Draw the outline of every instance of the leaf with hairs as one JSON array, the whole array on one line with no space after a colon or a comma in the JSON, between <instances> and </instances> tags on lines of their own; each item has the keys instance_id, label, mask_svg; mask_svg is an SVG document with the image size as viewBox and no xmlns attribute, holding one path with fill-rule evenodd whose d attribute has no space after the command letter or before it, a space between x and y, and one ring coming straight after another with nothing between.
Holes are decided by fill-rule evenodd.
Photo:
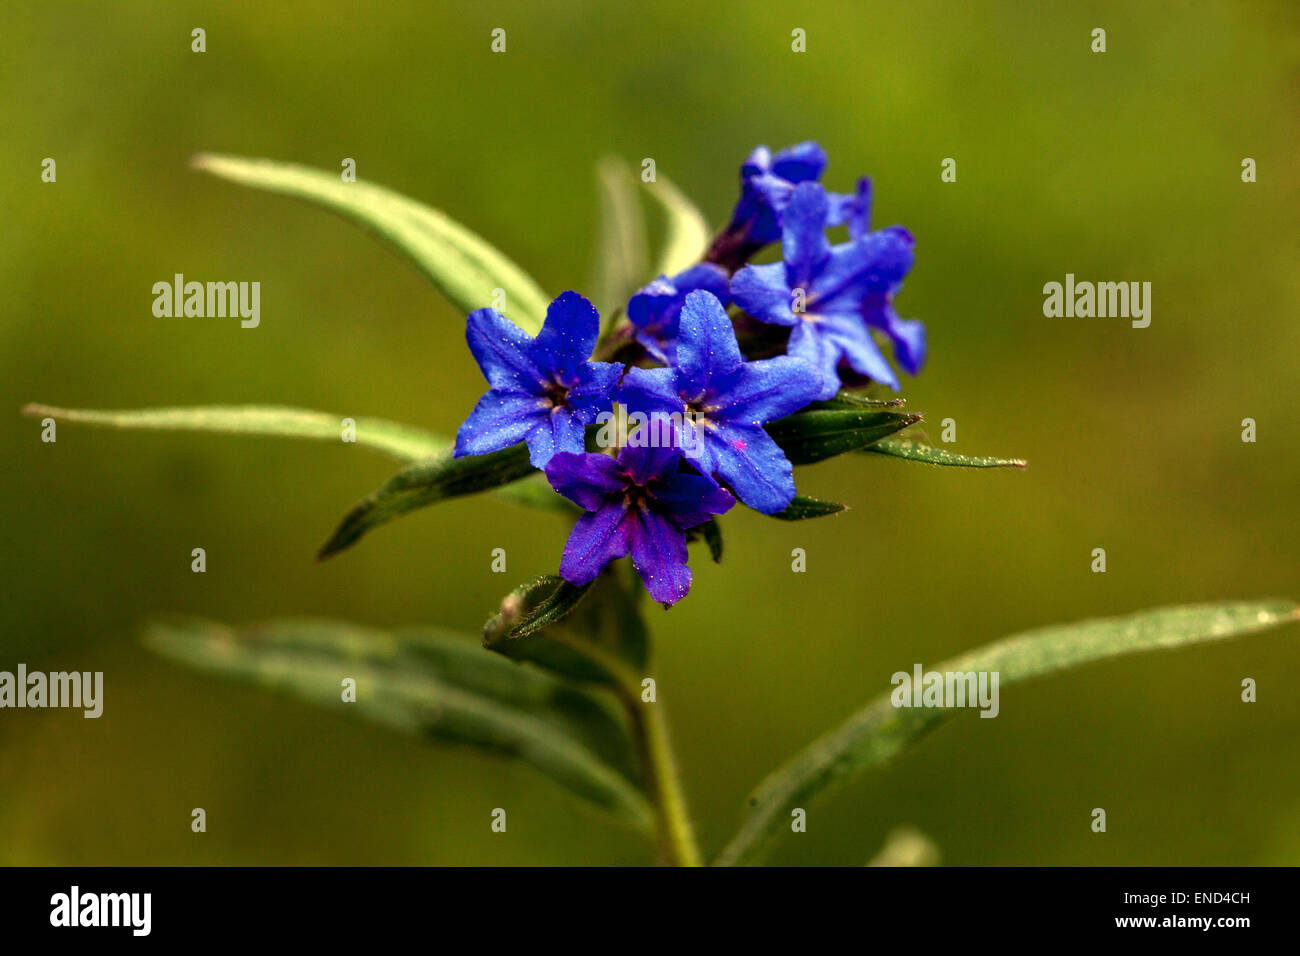
<instances>
[{"instance_id":1,"label":"leaf with hairs","mask_svg":"<svg viewBox=\"0 0 1300 956\"><path fill-rule=\"evenodd\" d=\"M1091 662L1148 650L1169 649L1236 636L1300 620L1300 609L1290 600L1265 600L1170 607L1043 628L1000 640L933 667L938 673L998 672L1000 692L1014 683ZM721 865L746 864L760 856L772 839L788 827L790 809L803 806L834 783L883 764L955 713L953 708L895 707L886 692L768 776L749 798L750 810L739 831L717 859Z\"/></svg>"},{"instance_id":2,"label":"leaf with hairs","mask_svg":"<svg viewBox=\"0 0 1300 956\"><path fill-rule=\"evenodd\" d=\"M379 724L439 741L463 744L522 760L568 790L641 827L650 826L651 813L637 768L632 740L612 703L582 688L485 653L470 640L430 628L412 628L386 632L335 621L286 619L238 629L212 621L154 622L145 633L146 644L160 654L189 665L288 693L343 713L354 712ZM343 702L343 680L355 680L355 702Z\"/></svg>"},{"instance_id":3,"label":"leaf with hairs","mask_svg":"<svg viewBox=\"0 0 1300 956\"><path fill-rule=\"evenodd\" d=\"M420 270L455 305L465 313L493 304L496 288L505 292L505 314L531 335L540 331L549 300L531 277L493 246L442 212L380 186L365 181L343 182L338 174L270 160L201 153L192 160L193 167L233 182L297 198L322 206L361 225L411 259Z\"/></svg>"}]
</instances>

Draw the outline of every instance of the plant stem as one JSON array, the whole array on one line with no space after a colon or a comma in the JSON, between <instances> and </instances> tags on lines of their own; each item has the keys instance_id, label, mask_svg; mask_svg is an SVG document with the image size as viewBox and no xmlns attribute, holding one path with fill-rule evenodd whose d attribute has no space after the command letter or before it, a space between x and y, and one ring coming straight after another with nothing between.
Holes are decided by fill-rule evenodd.
<instances>
[{"instance_id":1,"label":"plant stem","mask_svg":"<svg viewBox=\"0 0 1300 956\"><path fill-rule=\"evenodd\" d=\"M662 706L657 703L645 704L634 694L623 698L637 739L643 766L656 812L662 852L670 866L702 866L702 857L695 839L684 795L680 783Z\"/></svg>"}]
</instances>

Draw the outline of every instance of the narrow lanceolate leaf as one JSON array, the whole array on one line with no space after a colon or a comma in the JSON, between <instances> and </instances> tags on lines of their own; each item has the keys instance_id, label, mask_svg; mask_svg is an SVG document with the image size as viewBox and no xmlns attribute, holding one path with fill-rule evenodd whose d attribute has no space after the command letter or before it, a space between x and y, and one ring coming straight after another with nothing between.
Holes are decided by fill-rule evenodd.
<instances>
[{"instance_id":1,"label":"narrow lanceolate leaf","mask_svg":"<svg viewBox=\"0 0 1300 956\"><path fill-rule=\"evenodd\" d=\"M283 620L241 629L205 621L153 624L146 633L146 643L161 654L190 665L289 693L344 714L355 714L389 727L440 741L468 745L520 759L574 793L644 827L651 819L629 733L609 703L573 684L518 667L483 651L470 640L427 628L384 632L335 621ZM343 698L350 678L355 700Z\"/></svg>"},{"instance_id":2,"label":"narrow lanceolate leaf","mask_svg":"<svg viewBox=\"0 0 1300 956\"><path fill-rule=\"evenodd\" d=\"M646 246L645 223L635 176L625 161L613 156L603 158L598 167L601 203L600 254L596 286L600 311L606 326L614 321L619 311L625 307L633 292L649 279Z\"/></svg>"},{"instance_id":3,"label":"narrow lanceolate leaf","mask_svg":"<svg viewBox=\"0 0 1300 956\"><path fill-rule=\"evenodd\" d=\"M344 443L345 430L356 445L381 451L405 462L421 462L446 454L452 443L418 427L365 417L355 419L350 431L345 425L345 417L322 412L270 406L208 406L130 410L100 410L66 409L30 403L22 412L29 416L126 429L210 431L237 434L311 439ZM571 513L581 510L551 489L542 474L519 469L521 480L498 486L496 493L510 501L533 508Z\"/></svg>"},{"instance_id":4,"label":"narrow lanceolate leaf","mask_svg":"<svg viewBox=\"0 0 1300 956\"><path fill-rule=\"evenodd\" d=\"M646 187L663 206L666 216L666 229L664 243L657 264L656 275L661 274L671 276L701 261L709 243L710 233L706 220L698 209L674 184L661 174L657 174L655 182L645 183Z\"/></svg>"},{"instance_id":5,"label":"narrow lanceolate leaf","mask_svg":"<svg viewBox=\"0 0 1300 956\"><path fill-rule=\"evenodd\" d=\"M384 452L400 460L412 461L438 454L450 445L444 439L416 427L363 416L353 419L354 437L345 424L347 417L302 409L272 406L207 406L129 410L68 409L29 403L22 414L35 417L52 417L57 423L65 421L125 429L201 431L311 439L344 443L345 438L355 438L355 444Z\"/></svg>"},{"instance_id":6,"label":"narrow lanceolate leaf","mask_svg":"<svg viewBox=\"0 0 1300 956\"><path fill-rule=\"evenodd\" d=\"M723 555L724 544L720 526L715 517L691 530L696 532L701 539L705 541L709 550L711 559L716 563L721 563ZM688 532L688 540L690 540L690 532Z\"/></svg>"},{"instance_id":7,"label":"narrow lanceolate leaf","mask_svg":"<svg viewBox=\"0 0 1300 956\"><path fill-rule=\"evenodd\" d=\"M828 501L809 496L798 495L785 510L771 515L771 517L789 521L801 520L829 515L846 510L847 506L836 502Z\"/></svg>"},{"instance_id":8,"label":"narrow lanceolate leaf","mask_svg":"<svg viewBox=\"0 0 1300 956\"><path fill-rule=\"evenodd\" d=\"M489 620L483 629L483 646L510 659L527 661L567 678L604 684L627 694L636 694L648 659L648 636L637 607L636 582L625 581L622 568L612 564L595 582L578 588L553 575L543 575L515 589L503 601L500 611Z\"/></svg>"},{"instance_id":9,"label":"narrow lanceolate leaf","mask_svg":"<svg viewBox=\"0 0 1300 956\"><path fill-rule=\"evenodd\" d=\"M493 304L496 288L505 291L505 314L532 335L541 329L548 301L542 291L527 273L482 238L439 211L379 186L363 181L344 183L338 172L328 172L268 160L205 154L193 158L195 168L237 183L306 200L357 222L407 256L455 306L465 312Z\"/></svg>"},{"instance_id":10,"label":"narrow lanceolate leaf","mask_svg":"<svg viewBox=\"0 0 1300 956\"><path fill-rule=\"evenodd\" d=\"M429 459L410 464L351 510L318 553L318 558L326 558L348 547L374 528L396 517L443 500L499 487L531 475L534 471L530 463L527 448L522 444L486 455L454 458L449 450Z\"/></svg>"},{"instance_id":11,"label":"narrow lanceolate leaf","mask_svg":"<svg viewBox=\"0 0 1300 956\"><path fill-rule=\"evenodd\" d=\"M770 423L764 426L772 438L782 447L791 463L796 465L809 464L862 448L920 421L922 416L872 407L814 407Z\"/></svg>"},{"instance_id":12,"label":"narrow lanceolate leaf","mask_svg":"<svg viewBox=\"0 0 1300 956\"><path fill-rule=\"evenodd\" d=\"M996 468L1011 467L1025 469L1027 462L1021 459L961 455L927 445L911 439L896 437L888 437L864 447L860 451L885 455L934 465L973 468Z\"/></svg>"},{"instance_id":13,"label":"narrow lanceolate leaf","mask_svg":"<svg viewBox=\"0 0 1300 956\"><path fill-rule=\"evenodd\" d=\"M1228 638L1300 619L1300 609L1288 599L1172 607L1045 628L1010 637L933 667L939 673L998 672L1000 693L1013 683L1091 662L1146 650L1167 649ZM788 828L790 811L826 790L832 783L883 764L954 713L952 708L895 707L887 692L829 734L816 741L763 781L750 797L750 811L740 830L718 859L720 864L744 864L758 857L774 836Z\"/></svg>"}]
</instances>

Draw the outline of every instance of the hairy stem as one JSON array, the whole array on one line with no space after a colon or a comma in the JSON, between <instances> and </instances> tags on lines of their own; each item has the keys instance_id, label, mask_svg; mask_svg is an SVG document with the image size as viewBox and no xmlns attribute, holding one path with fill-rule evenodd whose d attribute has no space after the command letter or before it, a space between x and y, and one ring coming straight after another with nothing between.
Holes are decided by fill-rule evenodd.
<instances>
[{"instance_id":1,"label":"hairy stem","mask_svg":"<svg viewBox=\"0 0 1300 956\"><path fill-rule=\"evenodd\" d=\"M676 866L702 866L702 857L696 841L678 774L662 706L657 703L645 704L634 694L622 696L631 721L656 813L662 852L668 864Z\"/></svg>"}]
</instances>

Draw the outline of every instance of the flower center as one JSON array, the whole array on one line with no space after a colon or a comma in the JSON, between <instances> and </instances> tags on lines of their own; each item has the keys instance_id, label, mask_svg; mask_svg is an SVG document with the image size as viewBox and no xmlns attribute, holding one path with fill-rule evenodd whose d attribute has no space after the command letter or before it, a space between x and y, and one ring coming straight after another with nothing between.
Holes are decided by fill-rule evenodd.
<instances>
[{"instance_id":1,"label":"flower center","mask_svg":"<svg viewBox=\"0 0 1300 956\"><path fill-rule=\"evenodd\" d=\"M558 381L552 381L544 385L543 397L547 400L551 402L552 406L557 407L567 406L569 397L569 388Z\"/></svg>"}]
</instances>

